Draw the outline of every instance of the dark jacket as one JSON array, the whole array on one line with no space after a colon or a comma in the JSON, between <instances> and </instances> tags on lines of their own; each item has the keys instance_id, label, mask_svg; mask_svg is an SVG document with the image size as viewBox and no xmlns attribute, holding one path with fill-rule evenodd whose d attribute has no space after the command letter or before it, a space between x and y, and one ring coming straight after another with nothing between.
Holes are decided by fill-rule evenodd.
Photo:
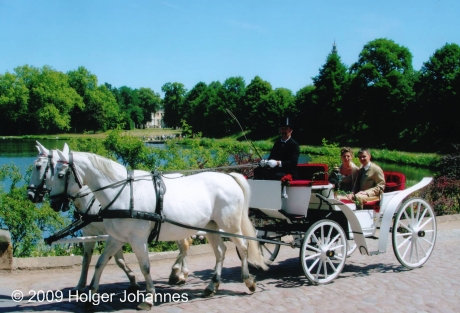
<instances>
[{"instance_id":1,"label":"dark jacket","mask_svg":"<svg viewBox=\"0 0 460 313\"><path fill-rule=\"evenodd\" d=\"M288 174L292 175L293 179L297 179L297 168L298 160L300 153L300 148L298 143L294 139L290 138L287 142L283 142L279 139L275 142L272 149L268 159L281 160L281 167L277 167L270 169L278 173L277 178L281 179L284 175Z\"/></svg>"}]
</instances>

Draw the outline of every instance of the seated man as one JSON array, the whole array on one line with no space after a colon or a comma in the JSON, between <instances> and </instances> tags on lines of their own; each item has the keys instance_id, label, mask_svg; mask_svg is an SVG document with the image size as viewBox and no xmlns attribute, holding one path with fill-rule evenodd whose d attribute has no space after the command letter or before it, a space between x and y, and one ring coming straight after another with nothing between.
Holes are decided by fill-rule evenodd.
<instances>
[{"instance_id":1,"label":"seated man","mask_svg":"<svg viewBox=\"0 0 460 313\"><path fill-rule=\"evenodd\" d=\"M279 131L281 135L281 138L275 142L267 161L263 160L260 164L270 166L268 167L259 167L254 170L254 178L256 179L279 180L287 174L291 174L293 179L297 179L297 165L300 152L299 144L293 139L290 137L293 131L293 127L289 117L283 118L279 126Z\"/></svg>"},{"instance_id":2,"label":"seated man","mask_svg":"<svg viewBox=\"0 0 460 313\"><path fill-rule=\"evenodd\" d=\"M363 204L367 202L372 201L378 200L385 187L385 180L383 170L377 165L371 162L371 155L370 150L366 148L362 148L358 153L358 157L360 162L362 166L359 170L357 179L353 188L354 195L353 200L358 201L358 208L362 209Z\"/></svg>"}]
</instances>

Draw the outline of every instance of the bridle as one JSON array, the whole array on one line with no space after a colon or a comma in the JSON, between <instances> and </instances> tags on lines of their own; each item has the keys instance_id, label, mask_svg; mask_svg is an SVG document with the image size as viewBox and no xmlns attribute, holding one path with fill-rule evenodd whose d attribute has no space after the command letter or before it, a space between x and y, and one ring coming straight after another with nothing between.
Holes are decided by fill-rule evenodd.
<instances>
[{"instance_id":1,"label":"bridle","mask_svg":"<svg viewBox=\"0 0 460 313\"><path fill-rule=\"evenodd\" d=\"M76 167L73 161L73 154L69 152L69 161L58 160L57 163L68 164L70 166L66 169L65 174L64 191L60 194L50 196L50 199L62 199L62 205L61 210L65 212L68 208L71 200L75 200L77 196L73 196L68 193L68 189L69 181L70 174L73 174L76 182L81 190L83 187L82 181L76 170Z\"/></svg>"},{"instance_id":2,"label":"bridle","mask_svg":"<svg viewBox=\"0 0 460 313\"><path fill-rule=\"evenodd\" d=\"M39 159L47 157L47 162L43 176L41 179L40 185L36 187L28 186L27 189L28 190L32 191L34 194L34 200L36 200L38 196L43 197L47 193L48 193L52 190L46 186L46 182L48 171L50 171L50 177L51 179L54 174L54 169L53 154L52 149L49 154L43 153L39 154L38 159L39 157Z\"/></svg>"}]
</instances>

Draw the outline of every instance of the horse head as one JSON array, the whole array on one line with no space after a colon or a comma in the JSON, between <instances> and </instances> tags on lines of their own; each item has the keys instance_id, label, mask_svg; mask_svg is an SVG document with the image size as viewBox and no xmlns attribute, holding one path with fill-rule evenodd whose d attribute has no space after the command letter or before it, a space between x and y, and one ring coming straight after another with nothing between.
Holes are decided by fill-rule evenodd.
<instances>
[{"instance_id":1,"label":"horse head","mask_svg":"<svg viewBox=\"0 0 460 313\"><path fill-rule=\"evenodd\" d=\"M54 173L54 163L57 158L57 154L55 150L49 150L37 141L36 140L37 145L36 145L38 152L38 156L33 165L31 174L29 184L27 188L28 191L27 195L29 200L35 203L41 203L46 193L47 193L51 190L53 171ZM68 146L65 142L63 151L70 151Z\"/></svg>"}]
</instances>

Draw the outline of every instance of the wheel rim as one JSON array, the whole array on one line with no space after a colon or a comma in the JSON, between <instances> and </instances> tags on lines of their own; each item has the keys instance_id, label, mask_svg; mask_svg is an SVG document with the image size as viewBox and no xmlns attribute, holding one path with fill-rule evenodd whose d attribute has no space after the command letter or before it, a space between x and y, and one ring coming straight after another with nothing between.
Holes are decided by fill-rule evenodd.
<instances>
[{"instance_id":1,"label":"wheel rim","mask_svg":"<svg viewBox=\"0 0 460 313\"><path fill-rule=\"evenodd\" d=\"M394 220L392 235L393 247L394 252L399 262L404 266L408 268L416 268L421 266L427 261L431 254L435 245L437 229L436 226L436 220L434 212L430 205L425 200L418 198L413 198L404 203L398 212Z\"/></svg>"},{"instance_id":2,"label":"wheel rim","mask_svg":"<svg viewBox=\"0 0 460 313\"><path fill-rule=\"evenodd\" d=\"M306 276L313 284L323 284L331 282L339 275L343 268L346 260L347 252L347 240L344 232L340 225L333 221L329 220L323 220L317 222L310 227L306 233L303 241L300 256L303 269Z\"/></svg>"},{"instance_id":3,"label":"wheel rim","mask_svg":"<svg viewBox=\"0 0 460 313\"><path fill-rule=\"evenodd\" d=\"M266 265L270 265L276 258L280 250L280 244L275 244L263 243L261 242L260 246L262 254L264 257L264 261ZM278 238L271 238L271 240L279 241L282 239Z\"/></svg>"}]
</instances>

